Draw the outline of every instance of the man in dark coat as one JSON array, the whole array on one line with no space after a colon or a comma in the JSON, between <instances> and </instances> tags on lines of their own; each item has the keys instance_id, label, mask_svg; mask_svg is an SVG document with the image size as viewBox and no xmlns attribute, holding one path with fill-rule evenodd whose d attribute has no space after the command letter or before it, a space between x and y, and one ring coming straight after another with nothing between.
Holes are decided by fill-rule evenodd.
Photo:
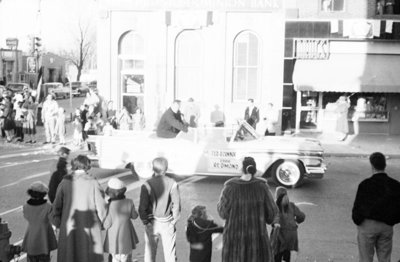
<instances>
[{"instance_id":1,"label":"man in dark coat","mask_svg":"<svg viewBox=\"0 0 400 262\"><path fill-rule=\"evenodd\" d=\"M165 111L161 118L157 128L157 136L163 138L175 138L180 131L187 132L188 130L188 125L187 123L183 121L181 112L180 111L180 100L174 100L173 104Z\"/></svg>"},{"instance_id":2,"label":"man in dark coat","mask_svg":"<svg viewBox=\"0 0 400 262\"><path fill-rule=\"evenodd\" d=\"M374 152L369 158L373 175L361 182L358 188L352 212L352 218L354 222L358 227L358 242L360 261L367 262L372 262L376 248L377 257L379 262L390 261L392 249L393 230L393 226L400 222L400 182L390 177L385 173L386 163L385 156L379 152Z\"/></svg>"},{"instance_id":3,"label":"man in dark coat","mask_svg":"<svg viewBox=\"0 0 400 262\"><path fill-rule=\"evenodd\" d=\"M249 100L248 98L248 106L245 111L245 115L244 117L245 121L255 129L256 129L256 126L259 121L260 117L259 116L259 109L255 106L254 105L254 100L250 98Z\"/></svg>"}]
</instances>

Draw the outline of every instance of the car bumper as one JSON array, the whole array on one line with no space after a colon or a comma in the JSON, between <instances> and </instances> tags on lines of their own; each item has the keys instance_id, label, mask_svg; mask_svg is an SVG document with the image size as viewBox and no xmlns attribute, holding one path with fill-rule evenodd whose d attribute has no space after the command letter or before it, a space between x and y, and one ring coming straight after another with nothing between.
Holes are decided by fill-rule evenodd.
<instances>
[{"instance_id":1,"label":"car bumper","mask_svg":"<svg viewBox=\"0 0 400 262\"><path fill-rule=\"evenodd\" d=\"M321 178L323 177L325 173L327 168L325 164L320 165L322 166L316 167L309 167L311 166L306 167L306 177L309 178L317 178L315 179Z\"/></svg>"}]
</instances>

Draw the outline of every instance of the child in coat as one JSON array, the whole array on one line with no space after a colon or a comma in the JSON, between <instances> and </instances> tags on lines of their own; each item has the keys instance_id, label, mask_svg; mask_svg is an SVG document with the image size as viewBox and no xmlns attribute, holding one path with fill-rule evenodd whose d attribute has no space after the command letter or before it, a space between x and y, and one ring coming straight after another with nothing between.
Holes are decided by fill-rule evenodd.
<instances>
[{"instance_id":1,"label":"child in coat","mask_svg":"<svg viewBox=\"0 0 400 262\"><path fill-rule=\"evenodd\" d=\"M280 226L277 244L277 249L275 253L275 262L282 262L280 261L290 262L291 255L291 251L298 251L298 234L297 232L298 224L302 223L305 219L305 215L294 203L289 201L289 196L288 196L286 188L282 187L276 187L276 203L279 209L280 215Z\"/></svg>"},{"instance_id":2,"label":"child in coat","mask_svg":"<svg viewBox=\"0 0 400 262\"><path fill-rule=\"evenodd\" d=\"M50 251L57 249L57 244L56 237L52 228L49 217L51 216L51 206L44 197L46 196L48 189L46 185L39 181L37 181L30 185L27 192L30 198L23 207L23 213L24 217L28 222L28 226L23 240L22 247L27 254L27 258L28 262L50 262Z\"/></svg>"},{"instance_id":3,"label":"child in coat","mask_svg":"<svg viewBox=\"0 0 400 262\"><path fill-rule=\"evenodd\" d=\"M189 216L186 231L187 240L189 241L190 245L190 262L211 262L212 248L212 233L223 233L223 228L214 223L207 215L206 207L198 205L192 209L192 214Z\"/></svg>"},{"instance_id":4,"label":"child in coat","mask_svg":"<svg viewBox=\"0 0 400 262\"><path fill-rule=\"evenodd\" d=\"M132 250L136 248L136 246L139 241L131 219L136 219L138 216L133 200L125 198L126 186L119 178L111 178L108 182L108 186L106 190L106 193L109 197L108 213L103 223L103 226L106 231L104 243L104 252L111 254L113 262L121 262L130 261Z\"/></svg>"}]
</instances>

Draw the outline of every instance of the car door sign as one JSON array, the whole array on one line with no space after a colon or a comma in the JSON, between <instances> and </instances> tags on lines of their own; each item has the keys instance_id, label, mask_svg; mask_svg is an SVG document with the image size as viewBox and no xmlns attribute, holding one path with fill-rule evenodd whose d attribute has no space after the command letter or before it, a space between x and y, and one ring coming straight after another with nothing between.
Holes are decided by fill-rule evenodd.
<instances>
[{"instance_id":1,"label":"car door sign","mask_svg":"<svg viewBox=\"0 0 400 262\"><path fill-rule=\"evenodd\" d=\"M240 160L238 156L237 152L230 150L209 150L208 155L208 171L211 172L224 172L222 173L228 172L232 172L236 173L239 172L240 166Z\"/></svg>"}]
</instances>

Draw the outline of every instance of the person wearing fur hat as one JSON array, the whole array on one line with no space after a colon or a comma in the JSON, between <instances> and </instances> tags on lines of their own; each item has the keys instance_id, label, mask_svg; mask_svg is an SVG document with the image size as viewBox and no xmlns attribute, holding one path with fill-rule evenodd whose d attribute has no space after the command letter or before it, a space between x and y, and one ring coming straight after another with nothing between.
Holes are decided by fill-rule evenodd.
<instances>
[{"instance_id":1,"label":"person wearing fur hat","mask_svg":"<svg viewBox=\"0 0 400 262\"><path fill-rule=\"evenodd\" d=\"M22 245L23 250L27 253L28 262L34 261L37 262L50 262L50 251L57 249L57 243L55 235L50 222L51 210L51 206L45 198L48 191L47 186L38 180L30 185L27 192L30 198L23 207L23 214L28 223L28 226L26 230Z\"/></svg>"},{"instance_id":2,"label":"person wearing fur hat","mask_svg":"<svg viewBox=\"0 0 400 262\"><path fill-rule=\"evenodd\" d=\"M270 224L274 227L279 227L279 211L275 203L266 180L255 176L257 171L255 159L251 157L245 157L242 164L242 173L241 177L235 177L225 182L217 207L220 217L225 220L223 236L222 262L269 262L273 261L273 256L267 230L266 224Z\"/></svg>"},{"instance_id":3,"label":"person wearing fur hat","mask_svg":"<svg viewBox=\"0 0 400 262\"><path fill-rule=\"evenodd\" d=\"M118 178L111 178L108 182L108 186L106 190L106 193L109 197L108 213L103 223L103 226L106 232L104 243L104 252L111 254L113 262L121 262L130 261L132 250L135 249L139 241L134 227L130 219L136 219L138 216L135 206L132 200L125 197L126 187L124 183Z\"/></svg>"},{"instance_id":4,"label":"person wearing fur hat","mask_svg":"<svg viewBox=\"0 0 400 262\"><path fill-rule=\"evenodd\" d=\"M211 262L212 250L212 234L217 233L223 233L223 227L219 226L208 216L207 211L205 206L197 205L192 210L191 214L188 219L187 223L186 234L187 239L190 244L190 255L189 262Z\"/></svg>"},{"instance_id":5,"label":"person wearing fur hat","mask_svg":"<svg viewBox=\"0 0 400 262\"><path fill-rule=\"evenodd\" d=\"M277 246L277 250L275 250L275 262L281 262L282 260L286 262L290 262L291 255L291 251L298 251L298 231L297 233L298 224L304 222L305 218L305 214L292 202L290 202L288 194L286 188L282 187L277 187L275 193L276 199L276 203L279 209L280 215L280 226Z\"/></svg>"}]
</instances>

